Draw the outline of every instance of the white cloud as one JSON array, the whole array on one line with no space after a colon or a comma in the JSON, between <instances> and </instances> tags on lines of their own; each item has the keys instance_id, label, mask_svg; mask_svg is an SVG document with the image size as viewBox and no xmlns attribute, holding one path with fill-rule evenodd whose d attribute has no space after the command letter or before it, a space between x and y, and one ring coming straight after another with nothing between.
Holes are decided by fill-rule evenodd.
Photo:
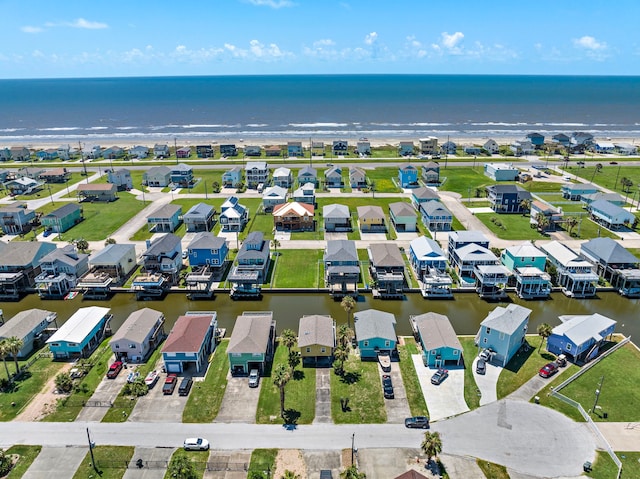
<instances>
[{"instance_id":1,"label":"white cloud","mask_svg":"<svg viewBox=\"0 0 640 479\"><path fill-rule=\"evenodd\" d=\"M331 39L322 39L315 41L313 44L314 47L318 47L333 46L335 45L335 42Z\"/></svg>"},{"instance_id":2,"label":"white cloud","mask_svg":"<svg viewBox=\"0 0 640 479\"><path fill-rule=\"evenodd\" d=\"M457 54L461 53L462 46L460 44L464 38L464 34L460 31L450 34L447 32L441 32L441 40L437 47L443 48L449 52L453 54Z\"/></svg>"},{"instance_id":3,"label":"white cloud","mask_svg":"<svg viewBox=\"0 0 640 479\"><path fill-rule=\"evenodd\" d=\"M249 3L256 6L266 6L272 8L277 9L285 7L290 7L295 6L293 2L289 0L248 0Z\"/></svg>"},{"instance_id":4,"label":"white cloud","mask_svg":"<svg viewBox=\"0 0 640 479\"><path fill-rule=\"evenodd\" d=\"M600 42L591 36L583 36L577 39L573 39L574 46L588 50L595 51L601 51L607 49L607 44L604 42Z\"/></svg>"},{"instance_id":5,"label":"white cloud","mask_svg":"<svg viewBox=\"0 0 640 479\"><path fill-rule=\"evenodd\" d=\"M364 40L365 44L369 45L373 45L377 40L378 36L377 32L372 32L366 35Z\"/></svg>"},{"instance_id":6,"label":"white cloud","mask_svg":"<svg viewBox=\"0 0 640 479\"><path fill-rule=\"evenodd\" d=\"M36 34L34 33L39 33L43 31L43 28L35 26L30 26L29 25L21 27L21 31L25 33Z\"/></svg>"},{"instance_id":7,"label":"white cloud","mask_svg":"<svg viewBox=\"0 0 640 479\"><path fill-rule=\"evenodd\" d=\"M91 21L89 21L83 18L79 18L69 24L69 26L76 28L87 29L105 29L109 27L106 23Z\"/></svg>"}]
</instances>

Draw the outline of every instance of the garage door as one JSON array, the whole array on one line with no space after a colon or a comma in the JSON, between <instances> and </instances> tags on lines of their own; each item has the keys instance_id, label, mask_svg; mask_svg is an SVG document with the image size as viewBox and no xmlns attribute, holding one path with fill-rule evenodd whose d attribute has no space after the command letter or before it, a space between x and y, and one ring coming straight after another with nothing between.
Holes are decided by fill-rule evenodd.
<instances>
[{"instance_id":1,"label":"garage door","mask_svg":"<svg viewBox=\"0 0 640 479\"><path fill-rule=\"evenodd\" d=\"M182 372L181 363L179 362L169 362L165 364L168 373L180 373Z\"/></svg>"}]
</instances>

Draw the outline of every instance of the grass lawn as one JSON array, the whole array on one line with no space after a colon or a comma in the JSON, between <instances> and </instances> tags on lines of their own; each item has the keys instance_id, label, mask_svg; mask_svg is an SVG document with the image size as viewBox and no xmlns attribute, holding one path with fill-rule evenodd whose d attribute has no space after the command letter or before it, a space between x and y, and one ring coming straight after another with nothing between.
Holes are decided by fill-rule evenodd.
<instances>
[{"instance_id":1,"label":"grass lawn","mask_svg":"<svg viewBox=\"0 0 640 479\"><path fill-rule=\"evenodd\" d=\"M274 287L279 288L318 288L320 283L320 265L323 255L323 250L300 250L282 249L278 251L277 264L275 272Z\"/></svg>"},{"instance_id":2,"label":"grass lawn","mask_svg":"<svg viewBox=\"0 0 640 479\"><path fill-rule=\"evenodd\" d=\"M274 471L275 467L275 462L278 451L277 449L254 449L252 452L249 468L249 472L255 472L262 473L264 478L267 478L266 471ZM252 475L247 477L253 477Z\"/></svg>"},{"instance_id":3,"label":"grass lawn","mask_svg":"<svg viewBox=\"0 0 640 479\"><path fill-rule=\"evenodd\" d=\"M550 395L551 392L551 388L554 388L566 379L579 371L579 367L572 364L568 363L566 372L559 376L552 378L538 394L540 404L558 411L577 422L584 422L584 419L577 409L563 401ZM530 402L534 402L534 398L530 398ZM564 394L564 390L560 392Z\"/></svg>"},{"instance_id":4,"label":"grass lawn","mask_svg":"<svg viewBox=\"0 0 640 479\"><path fill-rule=\"evenodd\" d=\"M402 191L394 183L392 178L398 179L398 168L376 168L374 169L365 169L368 183L375 182L375 192L385 192L396 193Z\"/></svg>"},{"instance_id":5,"label":"grass lawn","mask_svg":"<svg viewBox=\"0 0 640 479\"><path fill-rule=\"evenodd\" d=\"M535 180L520 185L525 189L533 193L545 193L560 194L562 185L559 183L550 182L546 181L536 181Z\"/></svg>"},{"instance_id":6,"label":"grass lawn","mask_svg":"<svg viewBox=\"0 0 640 479\"><path fill-rule=\"evenodd\" d=\"M300 363L295 369L292 378L285 387L285 416L289 424L310 424L315 416L315 406L316 372L315 368L306 368ZM280 400L279 389L274 385L271 374L261 379L262 385L256 415L256 422L260 424L284 424L284 420L280 416ZM288 351L286 347L278 345L274 358L272 370L279 364L288 364Z\"/></svg>"},{"instance_id":7,"label":"grass lawn","mask_svg":"<svg viewBox=\"0 0 640 479\"><path fill-rule=\"evenodd\" d=\"M63 241L69 241L73 239L82 238L88 241L96 241L103 240L109 237L124 224L143 209L146 206L129 193L121 192L119 195L119 199L111 203L85 202L79 203L83 211L84 220L72 228L61 235Z\"/></svg>"},{"instance_id":8,"label":"grass lawn","mask_svg":"<svg viewBox=\"0 0 640 479\"><path fill-rule=\"evenodd\" d=\"M184 188L180 189L180 194L196 194L213 193L213 183L216 182L222 187L222 180L223 170L213 170L193 169L194 178L200 179L199 181L192 189ZM206 191L205 188L205 182L206 184Z\"/></svg>"},{"instance_id":9,"label":"grass lawn","mask_svg":"<svg viewBox=\"0 0 640 479\"><path fill-rule=\"evenodd\" d=\"M88 451L73 477L73 479L101 478L104 479L121 479L126 471L127 467L133 456L135 447L133 446L96 446L93 450L94 457L97 467L100 473L96 473L91 462L91 455Z\"/></svg>"},{"instance_id":10,"label":"grass lawn","mask_svg":"<svg viewBox=\"0 0 640 479\"><path fill-rule=\"evenodd\" d=\"M404 345L398 345L399 358L400 358L399 364L406 393L412 416L429 416L427 405L419 383L418 377L412 360L411 355L418 354L419 351L414 338L410 337L404 337Z\"/></svg>"},{"instance_id":11,"label":"grass lawn","mask_svg":"<svg viewBox=\"0 0 640 479\"><path fill-rule=\"evenodd\" d=\"M594 392L598 387L603 376L603 383L597 405L602 407L601 411L608 412L608 419L602 418L600 414L592 414L591 418L595 421L624 422L636 422L640 420L640 410L637 406L640 402L640 390L628 386L632 384L637 384L640 380L640 352L630 343L606 357L560 391L564 395L580 403L587 412L593 407L594 399Z\"/></svg>"},{"instance_id":12,"label":"grass lawn","mask_svg":"<svg viewBox=\"0 0 640 479\"><path fill-rule=\"evenodd\" d=\"M16 381L12 390L4 391L0 394L0 421L11 421L19 414L42 389L44 385L50 378L55 376L62 367L64 363L57 363L52 361L51 357L42 357L37 359L20 380ZM6 364L11 374L15 372L15 365L11 359L7 358ZM0 365L0 378L7 378L5 367ZM26 361L18 361L20 368L24 365ZM11 405L15 402L15 406Z\"/></svg>"},{"instance_id":13,"label":"grass lawn","mask_svg":"<svg viewBox=\"0 0 640 479\"><path fill-rule=\"evenodd\" d=\"M264 240L270 240L274 237L273 233L274 225L273 221L273 217L271 213L263 213L255 214L253 211L249 221L249 224L244 233L259 231L264 233ZM243 238L243 234L241 234L241 238Z\"/></svg>"},{"instance_id":14,"label":"grass lawn","mask_svg":"<svg viewBox=\"0 0 640 479\"><path fill-rule=\"evenodd\" d=\"M525 240L548 239L548 237L540 233L534 228L530 228L530 220L529 216L523 216L520 214L507 214L484 213L474 215L498 237L502 239L513 240ZM497 226L502 223L503 227ZM496 219L496 223L491 220ZM500 223L496 224L499 220Z\"/></svg>"},{"instance_id":15,"label":"grass lawn","mask_svg":"<svg viewBox=\"0 0 640 479\"><path fill-rule=\"evenodd\" d=\"M451 191L459 193L464 197L468 197L470 193L472 198L475 197L475 192L476 188L481 188L484 195L484 188L496 183L483 174L482 163L474 169L466 167L449 167L446 169L441 168L440 174L441 178L447 177L440 189L446 191Z\"/></svg>"},{"instance_id":16,"label":"grass lawn","mask_svg":"<svg viewBox=\"0 0 640 479\"><path fill-rule=\"evenodd\" d=\"M593 464L592 472L583 474L589 477L599 479L615 478L619 470L607 452L603 451L596 451L596 458ZM628 478L640 477L640 452L623 452L615 451L615 453L622 463L622 470L623 472L621 477Z\"/></svg>"},{"instance_id":17,"label":"grass lawn","mask_svg":"<svg viewBox=\"0 0 640 479\"><path fill-rule=\"evenodd\" d=\"M480 468L487 479L509 479L510 477L505 466L500 465L493 463L480 459L476 459L476 463Z\"/></svg>"},{"instance_id":18,"label":"grass lawn","mask_svg":"<svg viewBox=\"0 0 640 479\"><path fill-rule=\"evenodd\" d=\"M195 383L190 394L186 405L183 411L183 422L188 423L205 423L212 422L217 415L226 389L227 381L227 373L229 370L229 361L226 351L228 344L228 339L224 339L217 347L212 359L209 364L207 372L204 381Z\"/></svg>"},{"instance_id":19,"label":"grass lawn","mask_svg":"<svg viewBox=\"0 0 640 479\"><path fill-rule=\"evenodd\" d=\"M70 180L66 183L50 183L43 185L42 189L27 195L18 195L14 198L19 201L34 200L43 198L47 198L54 194L67 188L67 185L71 186L75 183L81 182L84 177L81 176L80 173L72 173ZM72 193L74 196L75 198L75 193Z\"/></svg>"},{"instance_id":20,"label":"grass lawn","mask_svg":"<svg viewBox=\"0 0 640 479\"><path fill-rule=\"evenodd\" d=\"M575 238L582 239L590 239L598 237L606 237L615 239L619 239L618 235L610 231L605 228L600 226L585 216L582 220L581 225L574 228L572 232L572 236L576 235ZM579 230L580 232L579 238L577 235Z\"/></svg>"},{"instance_id":21,"label":"grass lawn","mask_svg":"<svg viewBox=\"0 0 640 479\"><path fill-rule=\"evenodd\" d=\"M94 365L88 373L77 386L77 387L68 397L58 400L57 406L55 410L43 419L43 421L50 422L73 422L83 407L83 401L88 400L101 382L105 375L111 358L113 354L109 346L109 339L105 339L99 347L90 357Z\"/></svg>"},{"instance_id":22,"label":"grass lawn","mask_svg":"<svg viewBox=\"0 0 640 479\"><path fill-rule=\"evenodd\" d=\"M542 339L539 335L527 335L526 339L530 347L529 352L519 352L512 358L500 374L497 385L497 396L500 400L516 390L526 382L537 374L540 369L547 363L555 359L555 356L547 352L546 349L538 350Z\"/></svg>"},{"instance_id":23,"label":"grass lawn","mask_svg":"<svg viewBox=\"0 0 640 479\"><path fill-rule=\"evenodd\" d=\"M6 479L21 479L27 470L39 454L43 446L25 445L15 445L4 451L8 455L16 455L20 456L17 462L6 477Z\"/></svg>"},{"instance_id":24,"label":"grass lawn","mask_svg":"<svg viewBox=\"0 0 640 479\"><path fill-rule=\"evenodd\" d=\"M465 231L466 229L466 227L460 222L456 216L453 216L452 227L453 231Z\"/></svg>"},{"instance_id":25,"label":"grass lawn","mask_svg":"<svg viewBox=\"0 0 640 479\"><path fill-rule=\"evenodd\" d=\"M194 467L196 473L195 477L202 478L205 470L209 455L209 451L186 451L181 448L175 451L171 457L171 461L179 457L185 457L191 462ZM167 469L164 476L165 479L173 479L175 476L170 475L170 469Z\"/></svg>"},{"instance_id":26,"label":"grass lawn","mask_svg":"<svg viewBox=\"0 0 640 479\"><path fill-rule=\"evenodd\" d=\"M371 361L362 361L355 354L351 354L345 364L343 377L337 376L333 370L331 374L331 406L334 423L341 424L382 423L386 422L386 413L377 362ZM349 398L347 410L343 413L340 402L340 398Z\"/></svg>"},{"instance_id":27,"label":"grass lawn","mask_svg":"<svg viewBox=\"0 0 640 479\"><path fill-rule=\"evenodd\" d=\"M137 398L125 395L123 387L114 402L114 407L109 408L102 420L102 422L123 422L127 420L136 405ZM152 354L147 362L137 366L136 371L144 378L150 372L155 369L161 356L161 352L162 344L160 344ZM158 387L157 383L155 387Z\"/></svg>"},{"instance_id":28,"label":"grass lawn","mask_svg":"<svg viewBox=\"0 0 640 479\"><path fill-rule=\"evenodd\" d=\"M632 197L637 191L640 184L640 166L623 165L608 165L609 158L590 164L584 168L569 168L565 170L572 175L576 175L591 181L592 177L594 183L617 192L624 197L628 194L623 190L621 180L625 177L629 179L634 183L627 196ZM595 167L599 163L603 165L602 170L594 175ZM616 185L616 177L618 180ZM624 169L620 168L624 166Z\"/></svg>"},{"instance_id":29,"label":"grass lawn","mask_svg":"<svg viewBox=\"0 0 640 479\"><path fill-rule=\"evenodd\" d=\"M467 406L472 410L479 407L480 397L473 373L473 361L478 353L478 349L474 343L474 337L468 336L470 337L459 337L459 339L463 348L463 355L465 368L464 381L464 395Z\"/></svg>"}]
</instances>

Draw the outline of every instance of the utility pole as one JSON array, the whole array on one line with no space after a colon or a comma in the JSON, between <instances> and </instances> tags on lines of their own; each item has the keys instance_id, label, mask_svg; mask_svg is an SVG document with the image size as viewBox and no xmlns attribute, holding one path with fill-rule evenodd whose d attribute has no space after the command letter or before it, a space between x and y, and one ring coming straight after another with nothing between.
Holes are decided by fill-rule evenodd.
<instances>
[{"instance_id":1,"label":"utility pole","mask_svg":"<svg viewBox=\"0 0 640 479\"><path fill-rule=\"evenodd\" d=\"M207 200L208 198L207 183L205 179L204 181L205 197Z\"/></svg>"},{"instance_id":2,"label":"utility pole","mask_svg":"<svg viewBox=\"0 0 640 479\"><path fill-rule=\"evenodd\" d=\"M87 426L86 432L87 430L87 435L89 446L92 464L95 471L99 474L99 471L96 464L94 456L93 450L95 446L95 442L92 442L90 436L89 429Z\"/></svg>"},{"instance_id":3,"label":"utility pole","mask_svg":"<svg viewBox=\"0 0 640 479\"><path fill-rule=\"evenodd\" d=\"M594 405L591 412L595 414L595 412L599 398L601 391L603 383L604 378L604 374L601 378L599 385L595 392L595 400Z\"/></svg>"},{"instance_id":4,"label":"utility pole","mask_svg":"<svg viewBox=\"0 0 640 479\"><path fill-rule=\"evenodd\" d=\"M178 164L177 146L177 137L174 137L174 151L176 158L176 164Z\"/></svg>"},{"instance_id":5,"label":"utility pole","mask_svg":"<svg viewBox=\"0 0 640 479\"><path fill-rule=\"evenodd\" d=\"M354 463L354 459L355 447L354 443L355 439L355 433L353 433L352 436L351 455L351 464L353 467Z\"/></svg>"},{"instance_id":6,"label":"utility pole","mask_svg":"<svg viewBox=\"0 0 640 479\"><path fill-rule=\"evenodd\" d=\"M84 176L85 174L87 184L89 183L88 172L87 174L86 164L82 149L82 145L80 141L79 142L79 148L81 159L83 166Z\"/></svg>"}]
</instances>

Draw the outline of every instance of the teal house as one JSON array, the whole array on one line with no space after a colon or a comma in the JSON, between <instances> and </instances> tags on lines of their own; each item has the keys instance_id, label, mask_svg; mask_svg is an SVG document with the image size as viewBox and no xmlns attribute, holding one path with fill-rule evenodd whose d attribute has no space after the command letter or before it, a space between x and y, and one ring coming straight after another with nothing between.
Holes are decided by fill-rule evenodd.
<instances>
[{"instance_id":1,"label":"teal house","mask_svg":"<svg viewBox=\"0 0 640 479\"><path fill-rule=\"evenodd\" d=\"M526 242L520 245L506 248L501 255L501 262L510 272L515 272L517 268L528 267L535 267L542 271L545 270L547 256L530 242Z\"/></svg>"},{"instance_id":2,"label":"teal house","mask_svg":"<svg viewBox=\"0 0 640 479\"><path fill-rule=\"evenodd\" d=\"M395 330L396 320L393 314L373 309L368 309L354 314L355 333L358 347L362 359L377 359L379 353L389 354L390 355L396 350L397 338Z\"/></svg>"},{"instance_id":3,"label":"teal house","mask_svg":"<svg viewBox=\"0 0 640 479\"><path fill-rule=\"evenodd\" d=\"M492 350L491 363L504 367L517 352L525 342L525 337L528 327L528 321L532 310L515 304L509 304L506 308L501 306L496 307L481 323L480 328L475 338L475 342L479 349L487 349Z\"/></svg>"},{"instance_id":4,"label":"teal house","mask_svg":"<svg viewBox=\"0 0 640 479\"><path fill-rule=\"evenodd\" d=\"M54 360L60 360L86 358L93 352L106 336L106 329L111 319L110 308L93 306L79 309L46 341L53 356Z\"/></svg>"},{"instance_id":5,"label":"teal house","mask_svg":"<svg viewBox=\"0 0 640 479\"><path fill-rule=\"evenodd\" d=\"M413 331L415 339L421 344L423 360L424 365L430 368L438 368L447 366L460 365L463 357L463 348L447 316L436 313L431 312L410 317L410 321Z\"/></svg>"},{"instance_id":6,"label":"teal house","mask_svg":"<svg viewBox=\"0 0 640 479\"><path fill-rule=\"evenodd\" d=\"M45 229L57 233L63 233L82 221L82 209L77 203L68 203L42 217L41 222Z\"/></svg>"},{"instance_id":7,"label":"teal house","mask_svg":"<svg viewBox=\"0 0 640 479\"><path fill-rule=\"evenodd\" d=\"M245 312L237 318L226 350L229 357L231 374L235 376L247 375L252 370L257 369L262 376L268 364L272 361L275 348L276 322L273 318L273 312Z\"/></svg>"}]
</instances>

